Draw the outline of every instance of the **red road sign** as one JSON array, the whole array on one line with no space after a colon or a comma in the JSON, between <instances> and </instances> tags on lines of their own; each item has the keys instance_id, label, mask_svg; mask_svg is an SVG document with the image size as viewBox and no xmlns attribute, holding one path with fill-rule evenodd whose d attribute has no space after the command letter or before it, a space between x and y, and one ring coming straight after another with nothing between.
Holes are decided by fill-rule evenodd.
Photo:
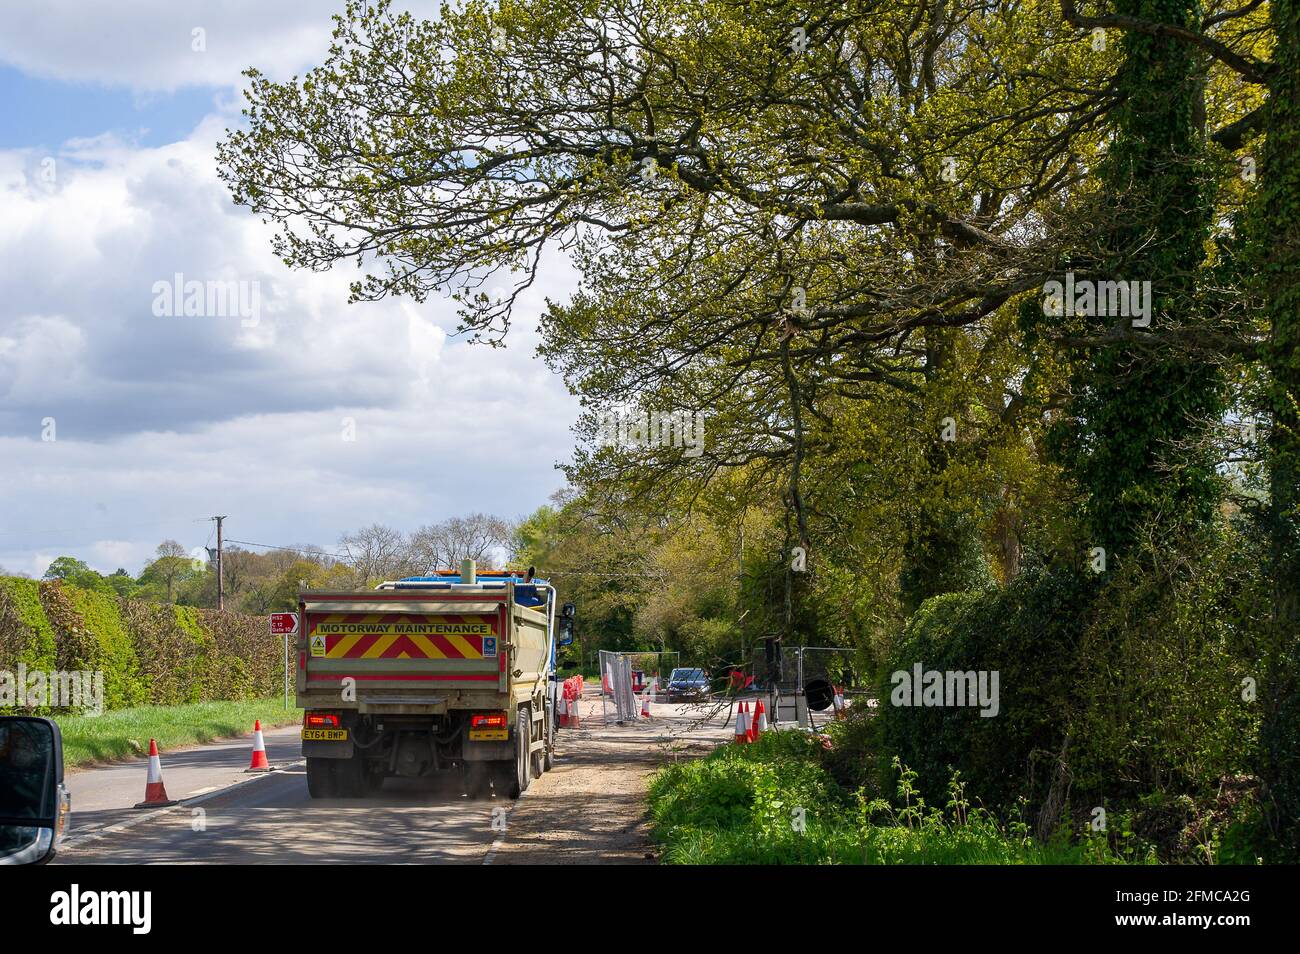
<instances>
[{"instance_id":1,"label":"red road sign","mask_svg":"<svg viewBox=\"0 0 1300 954\"><path fill-rule=\"evenodd\" d=\"M270 630L273 635L294 634L298 629L298 617L296 613L272 613L270 617Z\"/></svg>"}]
</instances>

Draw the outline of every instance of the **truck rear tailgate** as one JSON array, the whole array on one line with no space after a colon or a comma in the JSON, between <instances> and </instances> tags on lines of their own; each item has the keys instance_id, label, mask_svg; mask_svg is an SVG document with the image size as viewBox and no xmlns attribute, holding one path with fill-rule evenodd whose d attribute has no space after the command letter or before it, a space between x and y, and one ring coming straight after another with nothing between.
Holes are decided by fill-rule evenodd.
<instances>
[{"instance_id":1,"label":"truck rear tailgate","mask_svg":"<svg viewBox=\"0 0 1300 954\"><path fill-rule=\"evenodd\" d=\"M479 593L461 595L398 591L304 597L300 606L299 691L329 689L348 677L355 679L358 690L402 690L424 695L443 689L490 689L504 692L506 685L506 599Z\"/></svg>"}]
</instances>

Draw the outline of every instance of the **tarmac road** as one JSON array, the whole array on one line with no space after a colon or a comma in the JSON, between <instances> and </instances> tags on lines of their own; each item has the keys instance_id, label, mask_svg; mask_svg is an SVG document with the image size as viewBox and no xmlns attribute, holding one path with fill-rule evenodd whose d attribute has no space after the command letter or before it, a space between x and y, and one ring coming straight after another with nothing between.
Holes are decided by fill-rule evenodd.
<instances>
[{"instance_id":1,"label":"tarmac road","mask_svg":"<svg viewBox=\"0 0 1300 954\"><path fill-rule=\"evenodd\" d=\"M509 809L514 803L508 799L470 800L448 781L389 779L379 794L363 799L310 799L303 765L297 764L226 791L195 805L179 805L125 830L113 832L60 851L56 864L97 864L206 863L225 864L414 863L483 863L498 833L492 829L493 808Z\"/></svg>"},{"instance_id":2,"label":"tarmac road","mask_svg":"<svg viewBox=\"0 0 1300 954\"><path fill-rule=\"evenodd\" d=\"M562 731L555 769L535 780L523 798L468 798L457 775L428 779L387 779L380 793L361 799L310 799L296 726L265 733L269 760L280 768L268 775L243 775L251 747L247 738L162 755L163 774L169 795L183 802L170 808L137 810L128 807L143 796L144 760L70 774L74 822L54 864L299 864L339 863L422 864L643 863L653 855L645 827L644 788L650 774L669 756L672 746L702 746L694 755L730 737L725 713L701 727L695 709L660 704L653 720L625 726L602 724L600 702L589 697L583 701L584 728Z\"/></svg>"}]
</instances>

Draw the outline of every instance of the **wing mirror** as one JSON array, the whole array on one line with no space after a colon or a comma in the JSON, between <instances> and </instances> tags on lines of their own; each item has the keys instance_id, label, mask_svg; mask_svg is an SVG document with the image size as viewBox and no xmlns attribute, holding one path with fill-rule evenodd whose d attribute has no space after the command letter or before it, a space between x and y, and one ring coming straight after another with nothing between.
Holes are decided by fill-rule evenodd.
<instances>
[{"instance_id":1,"label":"wing mirror","mask_svg":"<svg viewBox=\"0 0 1300 954\"><path fill-rule=\"evenodd\" d=\"M43 864L54 858L69 820L70 796L65 786L61 734L58 725L48 718L0 716L0 865Z\"/></svg>"},{"instance_id":2,"label":"wing mirror","mask_svg":"<svg viewBox=\"0 0 1300 954\"><path fill-rule=\"evenodd\" d=\"M559 622L559 645L564 646L570 645L574 640L574 626L576 614L576 605L572 602L567 602L561 606Z\"/></svg>"}]
</instances>

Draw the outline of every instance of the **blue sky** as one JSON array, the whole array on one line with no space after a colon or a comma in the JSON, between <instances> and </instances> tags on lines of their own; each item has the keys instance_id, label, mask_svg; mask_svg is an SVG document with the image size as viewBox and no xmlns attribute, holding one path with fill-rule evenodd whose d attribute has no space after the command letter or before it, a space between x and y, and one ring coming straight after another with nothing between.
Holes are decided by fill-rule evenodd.
<instances>
[{"instance_id":1,"label":"blue sky","mask_svg":"<svg viewBox=\"0 0 1300 954\"><path fill-rule=\"evenodd\" d=\"M117 5L47 0L6 7L0 45L0 327L0 569L38 576L56 555L75 555L102 571L138 571L165 537L194 549L210 541L210 514L226 513L229 537L269 544L334 546L342 533L376 521L407 530L475 510L514 518L537 508L563 483L554 465L569 456L577 408L560 381L534 358L535 324L548 296L562 299L575 284L568 262L553 258L525 299L506 350L492 350L447 336L457 323L449 300L346 305L350 267L321 275L288 271L270 252L268 228L232 203L216 175L212 152L225 127L237 124L241 71L253 65L275 79L302 73L325 51L335 4L313 0L273 4L252 0L137 0ZM182 287L255 289L256 308L189 317L159 313L157 283L173 286L179 274ZM512 422L527 407L531 436L521 443Z\"/></svg>"},{"instance_id":2,"label":"blue sky","mask_svg":"<svg viewBox=\"0 0 1300 954\"><path fill-rule=\"evenodd\" d=\"M66 82L27 75L12 66L0 66L0 102L5 104L0 120L0 149L40 149L51 153L68 140L96 137L109 132L144 146L157 146L185 138L203 116L212 111L217 95L230 96L229 91L213 86L186 87L172 92L137 92L121 87L110 87L90 82Z\"/></svg>"}]
</instances>

